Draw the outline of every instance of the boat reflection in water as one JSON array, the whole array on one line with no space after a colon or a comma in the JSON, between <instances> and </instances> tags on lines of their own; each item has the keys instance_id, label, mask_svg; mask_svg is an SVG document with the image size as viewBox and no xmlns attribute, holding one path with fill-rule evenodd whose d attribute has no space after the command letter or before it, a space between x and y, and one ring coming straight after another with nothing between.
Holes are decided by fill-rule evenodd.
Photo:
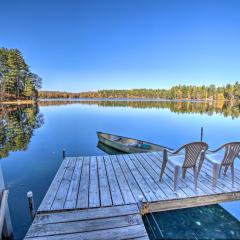
<instances>
[{"instance_id":1,"label":"boat reflection in water","mask_svg":"<svg viewBox=\"0 0 240 240\"><path fill-rule=\"evenodd\" d=\"M99 141L97 145L97 149L98 148L104 152L110 155L124 154L124 153L120 151L110 147L105 144L104 144Z\"/></svg>"}]
</instances>

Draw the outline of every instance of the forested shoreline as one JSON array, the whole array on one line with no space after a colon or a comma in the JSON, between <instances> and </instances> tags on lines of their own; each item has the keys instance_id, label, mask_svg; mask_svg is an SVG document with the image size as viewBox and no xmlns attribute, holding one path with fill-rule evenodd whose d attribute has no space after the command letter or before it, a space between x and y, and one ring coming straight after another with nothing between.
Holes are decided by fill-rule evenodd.
<instances>
[{"instance_id":1,"label":"forested shoreline","mask_svg":"<svg viewBox=\"0 0 240 240\"><path fill-rule=\"evenodd\" d=\"M51 91L40 91L42 79L36 74L31 71L29 66L24 59L21 52L17 49L0 48L0 101L2 102L20 100L35 100L38 98L46 99L61 98L67 99L74 98L105 98L114 99L118 98L143 99L143 98L148 99L191 100L197 100L236 101L240 101L240 83L228 84L224 86L217 86L213 85L206 86L182 85L174 86L169 89L140 89L118 90L103 90L83 92L75 93L71 92Z\"/></svg>"},{"instance_id":2,"label":"forested shoreline","mask_svg":"<svg viewBox=\"0 0 240 240\"><path fill-rule=\"evenodd\" d=\"M18 49L14 49L0 48L0 91L1 89L0 96L0 101L2 102L6 101L23 100L34 100L38 98L38 92L41 87L41 83L42 81L40 77L36 74L31 71L29 65L25 61L22 54Z\"/></svg>"},{"instance_id":3,"label":"forested shoreline","mask_svg":"<svg viewBox=\"0 0 240 240\"><path fill-rule=\"evenodd\" d=\"M120 90L104 90L84 92L74 93L70 92L52 91L39 91L39 98L47 99L60 98L136 98L159 99L167 99L172 100L176 99L181 100L211 100L222 101L227 100L231 101L236 100L240 100L240 83L236 82L235 84L227 84L226 86L218 87L214 85L204 86L206 85L199 86L185 85L181 85L175 86L169 89L142 89Z\"/></svg>"}]
</instances>

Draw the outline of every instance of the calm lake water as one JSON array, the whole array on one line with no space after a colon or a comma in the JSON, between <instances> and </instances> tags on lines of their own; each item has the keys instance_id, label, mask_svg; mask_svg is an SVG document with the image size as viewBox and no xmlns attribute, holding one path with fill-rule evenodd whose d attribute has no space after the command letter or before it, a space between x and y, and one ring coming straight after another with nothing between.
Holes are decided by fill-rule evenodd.
<instances>
[{"instance_id":1,"label":"calm lake water","mask_svg":"<svg viewBox=\"0 0 240 240\"><path fill-rule=\"evenodd\" d=\"M20 239L24 236L31 222L28 210L26 194L31 189L34 194L35 205L38 207L46 192L55 174L61 163L62 157L61 152L64 147L69 156L83 155L102 155L107 154L97 147L98 143L96 131L109 132L141 139L167 146L172 148L176 148L186 143L200 140L200 128L204 126L204 140L209 144L210 148L215 148L229 141L240 141L240 104L195 102L123 101L96 101L52 101L40 102L39 106L1 106L0 119L0 153L5 183L10 190L9 204L14 228L15 238ZM189 229L192 223L193 238L202 238L203 232L199 227L195 230L193 221L187 221L185 226L179 216L184 217L198 213L203 208L203 218L199 220L202 226L208 226L217 215L222 227L218 232L218 228L215 236L228 227L229 234L224 232L221 236L231 236L235 238L240 236L239 222L235 218L240 219L240 202L233 202L222 205L231 215L217 205L209 207L188 210L174 211L169 214L155 216L160 225L164 222L173 222L175 227L179 223L179 228L174 227L175 235L169 225L162 228L168 238L174 238L184 237L181 233L185 227ZM148 223L154 222L150 215ZM195 232L200 231L202 236ZM236 166L240 166L238 160Z\"/></svg>"}]
</instances>

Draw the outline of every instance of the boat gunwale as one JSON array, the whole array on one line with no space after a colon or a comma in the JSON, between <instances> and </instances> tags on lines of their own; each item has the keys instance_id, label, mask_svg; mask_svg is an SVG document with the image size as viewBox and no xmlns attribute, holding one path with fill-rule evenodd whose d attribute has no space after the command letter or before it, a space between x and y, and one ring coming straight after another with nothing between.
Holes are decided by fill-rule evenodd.
<instances>
[{"instance_id":1,"label":"boat gunwale","mask_svg":"<svg viewBox=\"0 0 240 240\"><path fill-rule=\"evenodd\" d=\"M97 131L97 134L100 141L99 135L106 140L114 143L119 143L117 144L122 145L131 149L140 149L140 148L135 147L133 146L129 146L122 143L120 143L118 142L105 137L104 135L103 137L103 134L113 136L119 137L125 139L129 139L137 141L141 141L142 142L151 145L149 146L154 146L158 148L162 148L163 151L165 149L172 150L174 149L160 145L156 144L146 141L133 138L121 136L119 135L113 134ZM142 152L150 152L146 150L149 150L147 149L141 149L142 150L144 151ZM156 152L156 150L153 151Z\"/></svg>"}]
</instances>

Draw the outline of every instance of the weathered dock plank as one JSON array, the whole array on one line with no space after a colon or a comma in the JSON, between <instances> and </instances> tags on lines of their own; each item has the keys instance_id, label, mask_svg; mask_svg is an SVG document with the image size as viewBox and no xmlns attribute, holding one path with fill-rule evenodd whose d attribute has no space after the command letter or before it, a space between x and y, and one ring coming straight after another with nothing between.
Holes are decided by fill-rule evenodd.
<instances>
[{"instance_id":1,"label":"weathered dock plank","mask_svg":"<svg viewBox=\"0 0 240 240\"><path fill-rule=\"evenodd\" d=\"M193 207L202 206L220 203L222 202L238 200L240 199L240 193L239 191L237 192L231 192L223 194L215 194L202 196L186 198L181 199L177 199L174 201L169 200L167 201L157 202L153 202L147 205L146 207L146 211L149 212L158 212L163 211L180 209Z\"/></svg>"},{"instance_id":2,"label":"weathered dock plank","mask_svg":"<svg viewBox=\"0 0 240 240\"><path fill-rule=\"evenodd\" d=\"M129 155L131 161L135 166L136 170L137 168L139 172L145 180L148 185L152 190L155 194L158 200L159 199L167 199L167 195L166 197L165 194L159 186L155 180L151 175L149 175L145 168L141 165L137 159L137 158L134 154L130 154L132 155Z\"/></svg>"},{"instance_id":3,"label":"weathered dock plank","mask_svg":"<svg viewBox=\"0 0 240 240\"><path fill-rule=\"evenodd\" d=\"M50 210L56 194L59 187L61 183L62 179L63 176L67 168L70 158L65 158L62 163L62 164L54 178L39 208L38 211L45 211Z\"/></svg>"},{"instance_id":4,"label":"weathered dock plank","mask_svg":"<svg viewBox=\"0 0 240 240\"><path fill-rule=\"evenodd\" d=\"M33 224L46 224L63 222L63 220L69 222L73 221L90 220L94 219L120 216L138 214L139 210L136 204L129 204L127 205L121 206L108 207L94 208L84 209L84 211L78 210L61 211L57 212L57 214L44 213L37 215L36 216L33 222Z\"/></svg>"},{"instance_id":5,"label":"weathered dock plank","mask_svg":"<svg viewBox=\"0 0 240 240\"><path fill-rule=\"evenodd\" d=\"M27 237L24 239L45 240L47 239L52 240L104 240L131 240L147 240L149 239L146 232L144 225L142 224L143 225L138 225L123 227L118 228L106 229L96 231L86 232L77 233L60 235L56 235L36 237Z\"/></svg>"},{"instance_id":6,"label":"weathered dock plank","mask_svg":"<svg viewBox=\"0 0 240 240\"><path fill-rule=\"evenodd\" d=\"M139 154L137 158L137 159L140 163L146 170L151 177L155 180L158 185L162 190L162 191L166 197L167 198L177 198L178 196L177 194L173 192L171 186L170 188L169 184L163 184L159 181L159 171L161 170L156 170L156 166L154 166L154 163L150 163L144 158L144 154L143 156ZM166 183L167 183L170 181L166 181Z\"/></svg>"},{"instance_id":7,"label":"weathered dock plank","mask_svg":"<svg viewBox=\"0 0 240 240\"><path fill-rule=\"evenodd\" d=\"M143 196L143 201L144 213L150 212L171 210L212 204L240 199L240 171L236 169L235 185L232 186L230 170L225 177L222 174L218 181L216 189L212 187L212 167L206 162L204 162L198 181L198 189L195 191L193 172L188 171L184 180L180 175L179 185L176 191L173 191L173 180L174 170L172 164L167 164L166 170L161 183L159 179L162 163L162 153L142 153L140 154L126 154L106 156L89 157L65 158L57 173L38 210L34 221L26 236L26 239L117 239L148 239L137 205L139 196Z\"/></svg>"},{"instance_id":8,"label":"weathered dock plank","mask_svg":"<svg viewBox=\"0 0 240 240\"><path fill-rule=\"evenodd\" d=\"M99 186L98 175L97 167L98 165L97 158L95 157L91 157L90 162L90 176L89 193L89 207L96 207L100 206Z\"/></svg>"},{"instance_id":9,"label":"weathered dock plank","mask_svg":"<svg viewBox=\"0 0 240 240\"><path fill-rule=\"evenodd\" d=\"M68 192L70 184L71 184L73 172L75 167L76 159L77 158L70 158L68 166L64 174L60 185L56 194L55 198L51 207L51 210L63 209L66 200L67 194L66 196L66 192Z\"/></svg>"},{"instance_id":10,"label":"weathered dock plank","mask_svg":"<svg viewBox=\"0 0 240 240\"><path fill-rule=\"evenodd\" d=\"M123 205L124 203L124 202L120 188L114 171L109 157L107 156L104 157L104 158L106 169L107 174L108 178L111 195L112 197L113 205Z\"/></svg>"},{"instance_id":11,"label":"weathered dock plank","mask_svg":"<svg viewBox=\"0 0 240 240\"><path fill-rule=\"evenodd\" d=\"M78 193L77 204L77 208L88 208L89 204L89 180L90 158L88 157L84 157L83 162L81 177Z\"/></svg>"},{"instance_id":12,"label":"weathered dock plank","mask_svg":"<svg viewBox=\"0 0 240 240\"><path fill-rule=\"evenodd\" d=\"M161 153L144 153L140 154L125 154L114 156L83 157L73 158L66 158L63 162L41 205L38 210L41 212L52 210L75 209L85 209L95 207L122 205L137 202L140 195L144 196L144 201L149 203L153 202L172 201L179 199L196 198L203 196L210 199L211 196L222 194L221 202L228 199L223 196L228 193L240 192L240 178L235 176L235 186L233 187L231 183L230 170L226 176L220 176L216 189L212 187L212 170L208 163L204 163L199 178L197 191L195 190L193 173L189 170L184 180L181 176L179 180L179 185L176 192L173 191L173 167L169 164L166 168L166 172L163 177L163 182L159 182L159 177L162 161ZM240 172L236 169L236 175Z\"/></svg>"},{"instance_id":13,"label":"weathered dock plank","mask_svg":"<svg viewBox=\"0 0 240 240\"><path fill-rule=\"evenodd\" d=\"M141 189L145 196L148 201L156 201L157 199L157 198L154 192L148 184L146 183L145 179L146 178L142 176L138 170L134 165L128 155L122 155L122 156L125 161L125 162L128 166L128 167L136 180L136 181Z\"/></svg>"},{"instance_id":14,"label":"weathered dock plank","mask_svg":"<svg viewBox=\"0 0 240 240\"><path fill-rule=\"evenodd\" d=\"M109 186L108 179L106 171L105 164L103 157L98 157L98 165L99 183L99 190L101 202L101 206L111 206L112 204L112 200Z\"/></svg>"},{"instance_id":15,"label":"weathered dock plank","mask_svg":"<svg viewBox=\"0 0 240 240\"><path fill-rule=\"evenodd\" d=\"M70 184L66 199L65 206L64 204L64 209L68 209L75 208L76 206L78 196L78 192L81 176L82 173L83 157L78 157L76 163L75 168L73 172L71 184Z\"/></svg>"},{"instance_id":16,"label":"weathered dock plank","mask_svg":"<svg viewBox=\"0 0 240 240\"><path fill-rule=\"evenodd\" d=\"M137 239L139 238L148 239L148 238L142 219L136 204L130 205L106 207L93 209L75 210L64 212L58 212L42 214L38 214L27 234L25 239L98 239Z\"/></svg>"},{"instance_id":17,"label":"weathered dock plank","mask_svg":"<svg viewBox=\"0 0 240 240\"><path fill-rule=\"evenodd\" d=\"M122 156L120 155L118 156L117 157L118 161L126 178L126 179L133 194L136 202L138 201L138 198L141 194L146 201L146 197L145 196L134 177L133 176L130 170L126 164Z\"/></svg>"},{"instance_id":18,"label":"weathered dock plank","mask_svg":"<svg viewBox=\"0 0 240 240\"><path fill-rule=\"evenodd\" d=\"M118 180L119 186L121 190L125 204L135 203L136 202L129 186L127 182L123 172L116 158L116 156L109 156L110 159L114 170L116 175L116 177Z\"/></svg>"}]
</instances>

